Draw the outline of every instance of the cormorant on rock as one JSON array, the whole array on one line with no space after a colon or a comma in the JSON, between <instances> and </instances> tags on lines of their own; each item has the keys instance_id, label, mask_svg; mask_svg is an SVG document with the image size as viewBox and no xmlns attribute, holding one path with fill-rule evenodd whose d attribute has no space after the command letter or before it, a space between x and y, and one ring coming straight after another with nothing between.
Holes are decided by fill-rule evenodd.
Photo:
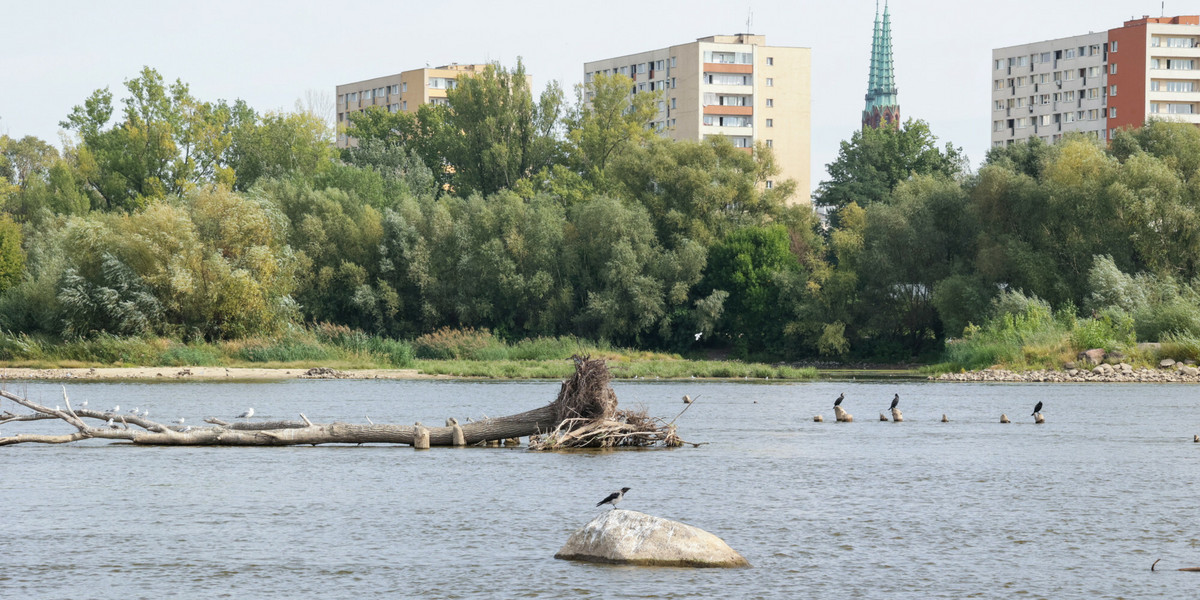
<instances>
[{"instance_id":1,"label":"cormorant on rock","mask_svg":"<svg viewBox=\"0 0 1200 600\"><path fill-rule=\"evenodd\" d=\"M1035 405L1034 410L1031 416L1033 416L1040 412L1043 407L1043 403L1040 401Z\"/></svg>"},{"instance_id":2,"label":"cormorant on rock","mask_svg":"<svg viewBox=\"0 0 1200 600\"><path fill-rule=\"evenodd\" d=\"M894 397L891 403L890 408L890 409L894 409L898 406L899 400L898 392Z\"/></svg>"},{"instance_id":3,"label":"cormorant on rock","mask_svg":"<svg viewBox=\"0 0 1200 600\"><path fill-rule=\"evenodd\" d=\"M840 406L841 403L844 399L844 393L843 393L839 395L839 397L835 400L834 405L835 407Z\"/></svg>"},{"instance_id":4,"label":"cormorant on rock","mask_svg":"<svg viewBox=\"0 0 1200 600\"><path fill-rule=\"evenodd\" d=\"M596 505L598 507L609 503L615 510L616 505L622 500L625 493L632 488L625 487L617 492L613 492Z\"/></svg>"}]
</instances>

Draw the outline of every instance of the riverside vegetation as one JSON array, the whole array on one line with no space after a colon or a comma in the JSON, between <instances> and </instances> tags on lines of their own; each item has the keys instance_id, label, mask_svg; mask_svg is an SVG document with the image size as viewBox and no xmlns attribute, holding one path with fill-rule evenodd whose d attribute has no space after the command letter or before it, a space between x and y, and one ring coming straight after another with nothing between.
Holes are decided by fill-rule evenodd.
<instances>
[{"instance_id":1,"label":"riverside vegetation","mask_svg":"<svg viewBox=\"0 0 1200 600\"><path fill-rule=\"evenodd\" d=\"M513 70L495 66L448 91L448 103L408 113L371 109L332 126L319 109L258 113L243 102L203 101L148 67L128 82L119 105L107 88L89 95L61 124L72 134L61 151L39 139L0 137L0 360L10 364L237 364L411 367L434 373L559 377L571 367L564 359L581 351L613 359L614 376L804 377L812 372L751 363L807 361L927 362L935 372L1001 365L1019 369L1056 368L1092 347L1123 352L1133 363L1200 359L1200 130L1184 124L1157 122L1117 134L1108 147L1072 135L1053 145L1033 141L991 150L977 172L950 143L941 148L925 123L856 132L843 145L813 199L830 210L827 225L805 206L788 206L796 184L778 180L770 148L738 149L721 136L700 142L666 141L649 126L661 96L627 93L631 82L622 76L596 77L569 102L554 82L535 98L520 63ZM332 142L339 133L355 137L359 145L338 152ZM713 352L745 362L687 362Z\"/></svg>"}]
</instances>

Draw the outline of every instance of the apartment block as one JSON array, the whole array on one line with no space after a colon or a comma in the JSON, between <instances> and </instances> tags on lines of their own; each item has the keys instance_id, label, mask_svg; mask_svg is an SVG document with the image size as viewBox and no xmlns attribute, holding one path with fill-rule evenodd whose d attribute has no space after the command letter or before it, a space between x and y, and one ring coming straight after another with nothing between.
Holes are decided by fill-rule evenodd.
<instances>
[{"instance_id":1,"label":"apartment block","mask_svg":"<svg viewBox=\"0 0 1200 600\"><path fill-rule=\"evenodd\" d=\"M472 64L462 65L453 63L444 66L411 70L391 75L336 86L337 118L338 135L337 146L342 149L353 141L345 137L344 130L349 124L349 115L355 112L361 112L372 106L378 106L389 112L416 112L422 104L446 104L446 91L455 87L458 77L482 73L487 68L486 64Z\"/></svg>"},{"instance_id":2,"label":"apartment block","mask_svg":"<svg viewBox=\"0 0 1200 600\"><path fill-rule=\"evenodd\" d=\"M1200 123L1200 16L1157 17L1145 17L1125 22L1122 27L1099 32L997 49L992 52L991 140L994 147L1037 136L1050 144L1070 132L1081 132L1108 141L1119 129L1140 126L1149 118Z\"/></svg>"},{"instance_id":3,"label":"apartment block","mask_svg":"<svg viewBox=\"0 0 1200 600\"><path fill-rule=\"evenodd\" d=\"M781 172L766 184L767 188L789 177L797 182L797 191L791 203L808 203L810 190L811 52L810 48L767 46L765 36L749 34L706 36L690 43L584 63L584 83L590 83L596 74L622 74L633 79L632 93L659 93L658 112L652 124L665 136L679 140L699 140L718 135L726 136L738 147L750 152L758 141L772 149Z\"/></svg>"}]
</instances>

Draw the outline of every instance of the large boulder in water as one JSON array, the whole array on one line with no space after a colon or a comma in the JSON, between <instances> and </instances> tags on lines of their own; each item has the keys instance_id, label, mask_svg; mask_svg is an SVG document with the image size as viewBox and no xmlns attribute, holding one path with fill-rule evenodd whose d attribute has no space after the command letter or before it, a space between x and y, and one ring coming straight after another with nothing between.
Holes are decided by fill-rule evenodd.
<instances>
[{"instance_id":1,"label":"large boulder in water","mask_svg":"<svg viewBox=\"0 0 1200 600\"><path fill-rule=\"evenodd\" d=\"M573 534L554 557L560 559L645 566L705 567L750 567L748 561L716 536L696 527L634 511L614 509L602 513Z\"/></svg>"}]
</instances>

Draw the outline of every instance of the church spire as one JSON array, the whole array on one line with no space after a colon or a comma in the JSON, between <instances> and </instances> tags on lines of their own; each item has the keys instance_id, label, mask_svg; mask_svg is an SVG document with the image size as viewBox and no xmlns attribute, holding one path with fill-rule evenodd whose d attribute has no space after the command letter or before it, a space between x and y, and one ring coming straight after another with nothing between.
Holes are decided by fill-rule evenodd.
<instances>
[{"instance_id":1,"label":"church spire","mask_svg":"<svg viewBox=\"0 0 1200 600\"><path fill-rule=\"evenodd\" d=\"M863 127L898 126L900 113L895 82L891 35L890 13L887 0L885 0L884 9L881 21L877 3L876 17L873 32L871 61L865 107L862 121Z\"/></svg>"}]
</instances>

